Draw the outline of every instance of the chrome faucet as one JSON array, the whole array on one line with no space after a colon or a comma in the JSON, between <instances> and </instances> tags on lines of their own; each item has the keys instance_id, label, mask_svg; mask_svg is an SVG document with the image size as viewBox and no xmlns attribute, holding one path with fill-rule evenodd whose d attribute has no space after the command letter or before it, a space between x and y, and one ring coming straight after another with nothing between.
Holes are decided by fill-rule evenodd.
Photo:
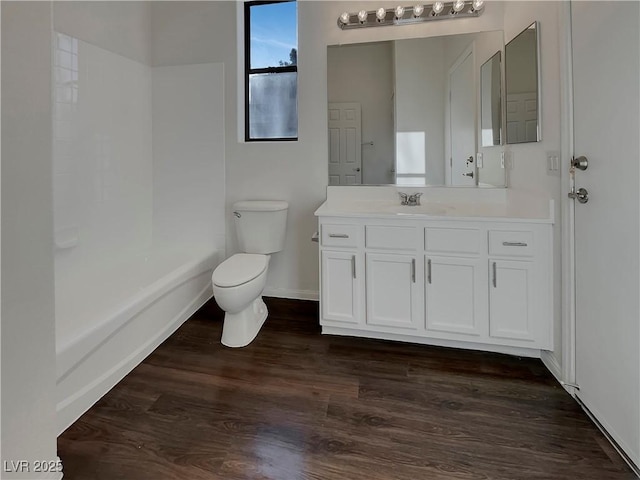
<instances>
[{"instance_id":1,"label":"chrome faucet","mask_svg":"<svg viewBox=\"0 0 640 480\"><path fill-rule=\"evenodd\" d=\"M401 205L404 206L416 206L420 205L420 198L422 194L422 193L407 194L402 192L398 192L399 195L401 199Z\"/></svg>"}]
</instances>

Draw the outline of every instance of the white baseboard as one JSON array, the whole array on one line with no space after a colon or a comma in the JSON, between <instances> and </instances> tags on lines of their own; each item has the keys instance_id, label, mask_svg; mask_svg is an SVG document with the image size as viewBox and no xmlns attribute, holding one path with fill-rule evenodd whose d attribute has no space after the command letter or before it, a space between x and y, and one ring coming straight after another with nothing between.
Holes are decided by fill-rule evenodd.
<instances>
[{"instance_id":1,"label":"white baseboard","mask_svg":"<svg viewBox=\"0 0 640 480\"><path fill-rule=\"evenodd\" d=\"M409 343L437 346L462 349L483 351L532 358L540 358L540 350L531 348L504 346L487 344L430 338L399 334L371 331L365 331L340 327L331 327L326 325L322 327L322 334L347 336L399 341Z\"/></svg>"},{"instance_id":2,"label":"white baseboard","mask_svg":"<svg viewBox=\"0 0 640 480\"><path fill-rule=\"evenodd\" d=\"M57 418L58 436L65 430L140 363L174 332L203 305L213 296L210 284L208 284L187 307L182 310L178 315L153 337L143 344L132 353L94 380L78 391L67 397L57 404Z\"/></svg>"},{"instance_id":3,"label":"white baseboard","mask_svg":"<svg viewBox=\"0 0 640 480\"><path fill-rule=\"evenodd\" d=\"M543 363L561 385L564 386L562 375L562 369L557 359L552 351L543 350L540 357Z\"/></svg>"},{"instance_id":4,"label":"white baseboard","mask_svg":"<svg viewBox=\"0 0 640 480\"><path fill-rule=\"evenodd\" d=\"M263 296L289 299L306 300L319 301L319 295L318 291L274 288L266 287L263 292Z\"/></svg>"}]
</instances>

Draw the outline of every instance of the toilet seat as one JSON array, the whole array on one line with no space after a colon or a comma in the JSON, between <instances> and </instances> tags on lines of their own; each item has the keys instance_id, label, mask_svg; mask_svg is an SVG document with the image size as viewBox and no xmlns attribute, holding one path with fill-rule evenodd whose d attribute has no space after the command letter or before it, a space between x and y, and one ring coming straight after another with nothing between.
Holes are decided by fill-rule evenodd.
<instances>
[{"instance_id":1,"label":"toilet seat","mask_svg":"<svg viewBox=\"0 0 640 480\"><path fill-rule=\"evenodd\" d=\"M219 287L235 287L249 282L255 279L265 271L268 265L269 256L258 254L248 254L240 253L232 256L220 264L214 271L212 277L213 284Z\"/></svg>"}]
</instances>

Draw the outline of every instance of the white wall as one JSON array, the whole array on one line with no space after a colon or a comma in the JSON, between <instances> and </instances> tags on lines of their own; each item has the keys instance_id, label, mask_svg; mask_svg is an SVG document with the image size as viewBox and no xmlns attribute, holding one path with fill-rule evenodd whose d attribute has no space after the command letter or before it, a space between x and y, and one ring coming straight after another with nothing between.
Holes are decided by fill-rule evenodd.
<instances>
[{"instance_id":1,"label":"white wall","mask_svg":"<svg viewBox=\"0 0 640 480\"><path fill-rule=\"evenodd\" d=\"M1 404L2 430L1 435L2 461L35 460L56 460L55 403L54 297L53 234L51 140L51 4L44 2L2 2L2 108L2 240L1 305L2 327L2 372ZM16 474L4 473L1 478L33 478L33 473ZM46 478L60 478L59 473Z\"/></svg>"},{"instance_id":2,"label":"white wall","mask_svg":"<svg viewBox=\"0 0 640 480\"><path fill-rule=\"evenodd\" d=\"M328 102L357 102L361 104L362 126L362 162L363 184L385 184L392 183L393 178L390 171L394 165L393 112L394 96L392 53L391 42L375 42L369 44L336 46L328 50L328 67L327 72L328 94ZM373 141L373 145L366 144Z\"/></svg>"},{"instance_id":3,"label":"white wall","mask_svg":"<svg viewBox=\"0 0 640 480\"><path fill-rule=\"evenodd\" d=\"M152 68L153 100L153 245L167 245L203 251L218 249L224 257L225 241L225 226L224 97L224 65L219 63L178 66L158 67Z\"/></svg>"},{"instance_id":4,"label":"white wall","mask_svg":"<svg viewBox=\"0 0 640 480\"><path fill-rule=\"evenodd\" d=\"M328 182L327 93L327 45L444 35L502 28L503 8L500 3L487 4L482 17L410 26L342 31L336 25L336 20L341 11L357 11L361 8L371 8L371 2L344 2L302 1L299 5L299 141L283 143L243 143L238 141L238 89L242 87L242 79L237 77L238 60L237 43L229 40L238 37L236 17L238 7L235 2L156 2L152 4L152 62L154 66L214 62L225 62L226 96L225 115L226 121L227 209L228 253L234 252L237 247L230 216L232 203L242 199L258 198L287 200L290 204L287 236L284 251L275 255L271 262L266 294L288 296L296 298L317 298L318 284L318 246L309 239L318 226L313 212L324 201ZM380 6L391 8L396 4L383 2Z\"/></svg>"},{"instance_id":5,"label":"white wall","mask_svg":"<svg viewBox=\"0 0 640 480\"><path fill-rule=\"evenodd\" d=\"M560 182L560 177L547 174L546 161L547 152L560 152L562 145L561 130L561 108L560 59L561 44L559 35L561 23L561 2L505 2L504 22L505 42L509 41L536 20L540 21L540 66L541 78L540 93L542 101L542 142L511 145L506 147L512 162L512 169L508 171L508 183L510 187L546 194L555 199L554 252L554 358L560 365L562 358L561 295L561 268L562 264L561 249L562 242L561 231L561 200L564 194ZM561 168L567 168L568 158L561 158Z\"/></svg>"},{"instance_id":6,"label":"white wall","mask_svg":"<svg viewBox=\"0 0 640 480\"><path fill-rule=\"evenodd\" d=\"M53 2L54 30L63 32L127 58L149 65L151 54L150 38L151 16L151 1L57 1Z\"/></svg>"}]
</instances>

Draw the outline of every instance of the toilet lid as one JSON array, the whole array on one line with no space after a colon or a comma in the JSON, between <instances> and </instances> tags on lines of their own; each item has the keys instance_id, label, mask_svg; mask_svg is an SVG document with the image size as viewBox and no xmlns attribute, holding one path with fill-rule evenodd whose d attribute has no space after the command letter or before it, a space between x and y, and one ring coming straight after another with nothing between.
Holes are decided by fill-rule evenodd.
<instances>
[{"instance_id":1,"label":"toilet lid","mask_svg":"<svg viewBox=\"0 0 640 480\"><path fill-rule=\"evenodd\" d=\"M235 254L220 264L214 271L212 277L212 282L216 285L222 287L231 287L240 285L248 282L259 276L267 268L268 256L259 254Z\"/></svg>"}]
</instances>

